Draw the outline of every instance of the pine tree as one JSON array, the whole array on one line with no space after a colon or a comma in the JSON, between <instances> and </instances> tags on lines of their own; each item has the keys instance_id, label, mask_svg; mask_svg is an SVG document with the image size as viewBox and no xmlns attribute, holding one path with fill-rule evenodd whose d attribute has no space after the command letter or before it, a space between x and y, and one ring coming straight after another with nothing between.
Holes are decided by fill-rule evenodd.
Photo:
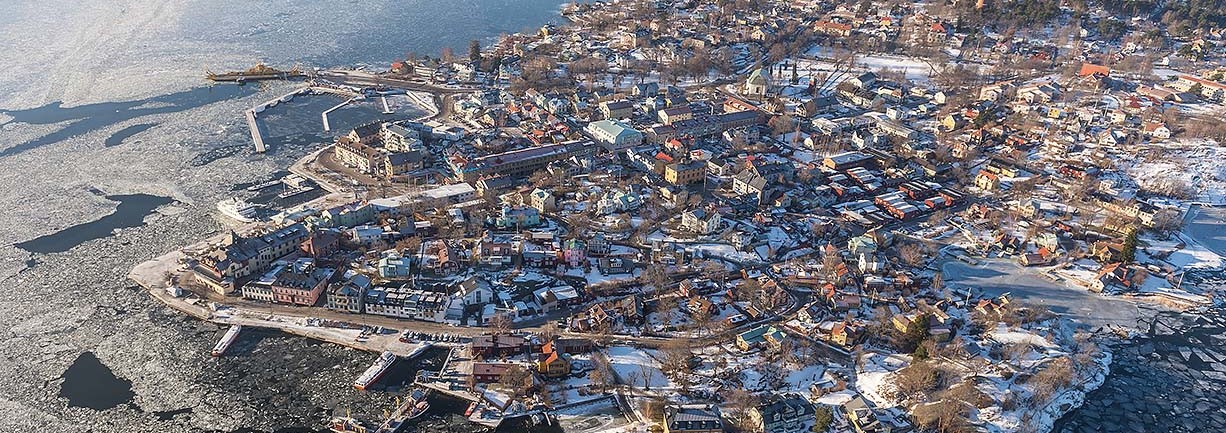
<instances>
[{"instance_id":1,"label":"pine tree","mask_svg":"<svg viewBox=\"0 0 1226 433\"><path fill-rule=\"evenodd\" d=\"M1121 260L1126 263L1134 261L1138 241L1137 240L1137 231L1135 227L1132 227L1128 232L1123 243L1123 247L1121 253Z\"/></svg>"}]
</instances>

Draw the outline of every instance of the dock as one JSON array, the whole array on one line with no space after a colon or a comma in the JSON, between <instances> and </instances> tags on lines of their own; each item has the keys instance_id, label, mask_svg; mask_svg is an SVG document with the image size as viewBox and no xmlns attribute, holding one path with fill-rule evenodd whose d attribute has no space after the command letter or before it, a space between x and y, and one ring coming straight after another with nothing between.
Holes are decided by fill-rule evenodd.
<instances>
[{"instance_id":1,"label":"dock","mask_svg":"<svg viewBox=\"0 0 1226 433\"><path fill-rule=\"evenodd\" d=\"M256 112L253 110L247 110L246 115L247 122L255 148L256 153L264 153L267 149L263 139L263 132L258 122Z\"/></svg>"},{"instance_id":2,"label":"dock","mask_svg":"<svg viewBox=\"0 0 1226 433\"><path fill-rule=\"evenodd\" d=\"M324 131L331 131L330 123L329 121L328 114L351 103L357 99L355 96L355 98L351 98L329 109L324 111L321 115L324 128Z\"/></svg>"}]
</instances>

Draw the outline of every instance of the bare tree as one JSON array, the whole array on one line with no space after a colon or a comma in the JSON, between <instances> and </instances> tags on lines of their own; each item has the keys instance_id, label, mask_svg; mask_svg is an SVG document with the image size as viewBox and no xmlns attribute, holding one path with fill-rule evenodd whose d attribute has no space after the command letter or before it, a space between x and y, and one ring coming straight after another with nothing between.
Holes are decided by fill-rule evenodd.
<instances>
[{"instance_id":1,"label":"bare tree","mask_svg":"<svg viewBox=\"0 0 1226 433\"><path fill-rule=\"evenodd\" d=\"M512 328L514 323L509 313L503 312L498 312L489 320L489 327L494 330L496 335L505 334L509 333Z\"/></svg>"},{"instance_id":2,"label":"bare tree","mask_svg":"<svg viewBox=\"0 0 1226 433\"><path fill-rule=\"evenodd\" d=\"M593 353L590 361L593 368L588 374L589 383L597 389L602 391L610 385L614 383L613 371L607 355L602 349Z\"/></svg>"}]
</instances>

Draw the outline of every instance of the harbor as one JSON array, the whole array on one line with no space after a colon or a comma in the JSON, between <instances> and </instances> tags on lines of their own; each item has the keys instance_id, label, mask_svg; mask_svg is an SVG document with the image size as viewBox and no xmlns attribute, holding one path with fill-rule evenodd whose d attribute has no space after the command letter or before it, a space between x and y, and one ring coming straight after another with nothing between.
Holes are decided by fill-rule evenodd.
<instances>
[{"instance_id":1,"label":"harbor","mask_svg":"<svg viewBox=\"0 0 1226 433\"><path fill-rule=\"evenodd\" d=\"M370 101L374 104L370 113L381 117L394 118L400 116L407 118L427 117L437 114L436 110L432 113L434 103L428 103L414 92L381 85L352 85L342 84L323 78L309 79L305 84L277 97L264 101L243 112L256 154L269 151L268 137L269 132L263 118L272 109L289 105L298 97L331 96L343 98L342 101L320 112L321 133L329 133L333 131L334 118L332 114L337 111L361 102ZM407 98L404 103L391 103L388 97L398 97ZM405 111L405 105L428 112L424 116L413 110ZM347 127L352 127L347 117L340 123Z\"/></svg>"}]
</instances>

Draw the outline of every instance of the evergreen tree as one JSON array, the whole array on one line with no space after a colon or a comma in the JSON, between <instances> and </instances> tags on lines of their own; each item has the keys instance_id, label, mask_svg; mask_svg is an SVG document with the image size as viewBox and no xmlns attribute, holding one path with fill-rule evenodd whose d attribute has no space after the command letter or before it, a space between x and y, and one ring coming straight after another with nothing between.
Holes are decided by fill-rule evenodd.
<instances>
[{"instance_id":1,"label":"evergreen tree","mask_svg":"<svg viewBox=\"0 0 1226 433\"><path fill-rule=\"evenodd\" d=\"M1137 244L1137 231L1135 227L1130 229L1124 240L1121 255L1121 260L1126 263L1134 261Z\"/></svg>"},{"instance_id":2,"label":"evergreen tree","mask_svg":"<svg viewBox=\"0 0 1226 433\"><path fill-rule=\"evenodd\" d=\"M474 39L470 41L469 48L469 59L474 62L480 61L482 57L481 54L481 48L479 40Z\"/></svg>"}]
</instances>

